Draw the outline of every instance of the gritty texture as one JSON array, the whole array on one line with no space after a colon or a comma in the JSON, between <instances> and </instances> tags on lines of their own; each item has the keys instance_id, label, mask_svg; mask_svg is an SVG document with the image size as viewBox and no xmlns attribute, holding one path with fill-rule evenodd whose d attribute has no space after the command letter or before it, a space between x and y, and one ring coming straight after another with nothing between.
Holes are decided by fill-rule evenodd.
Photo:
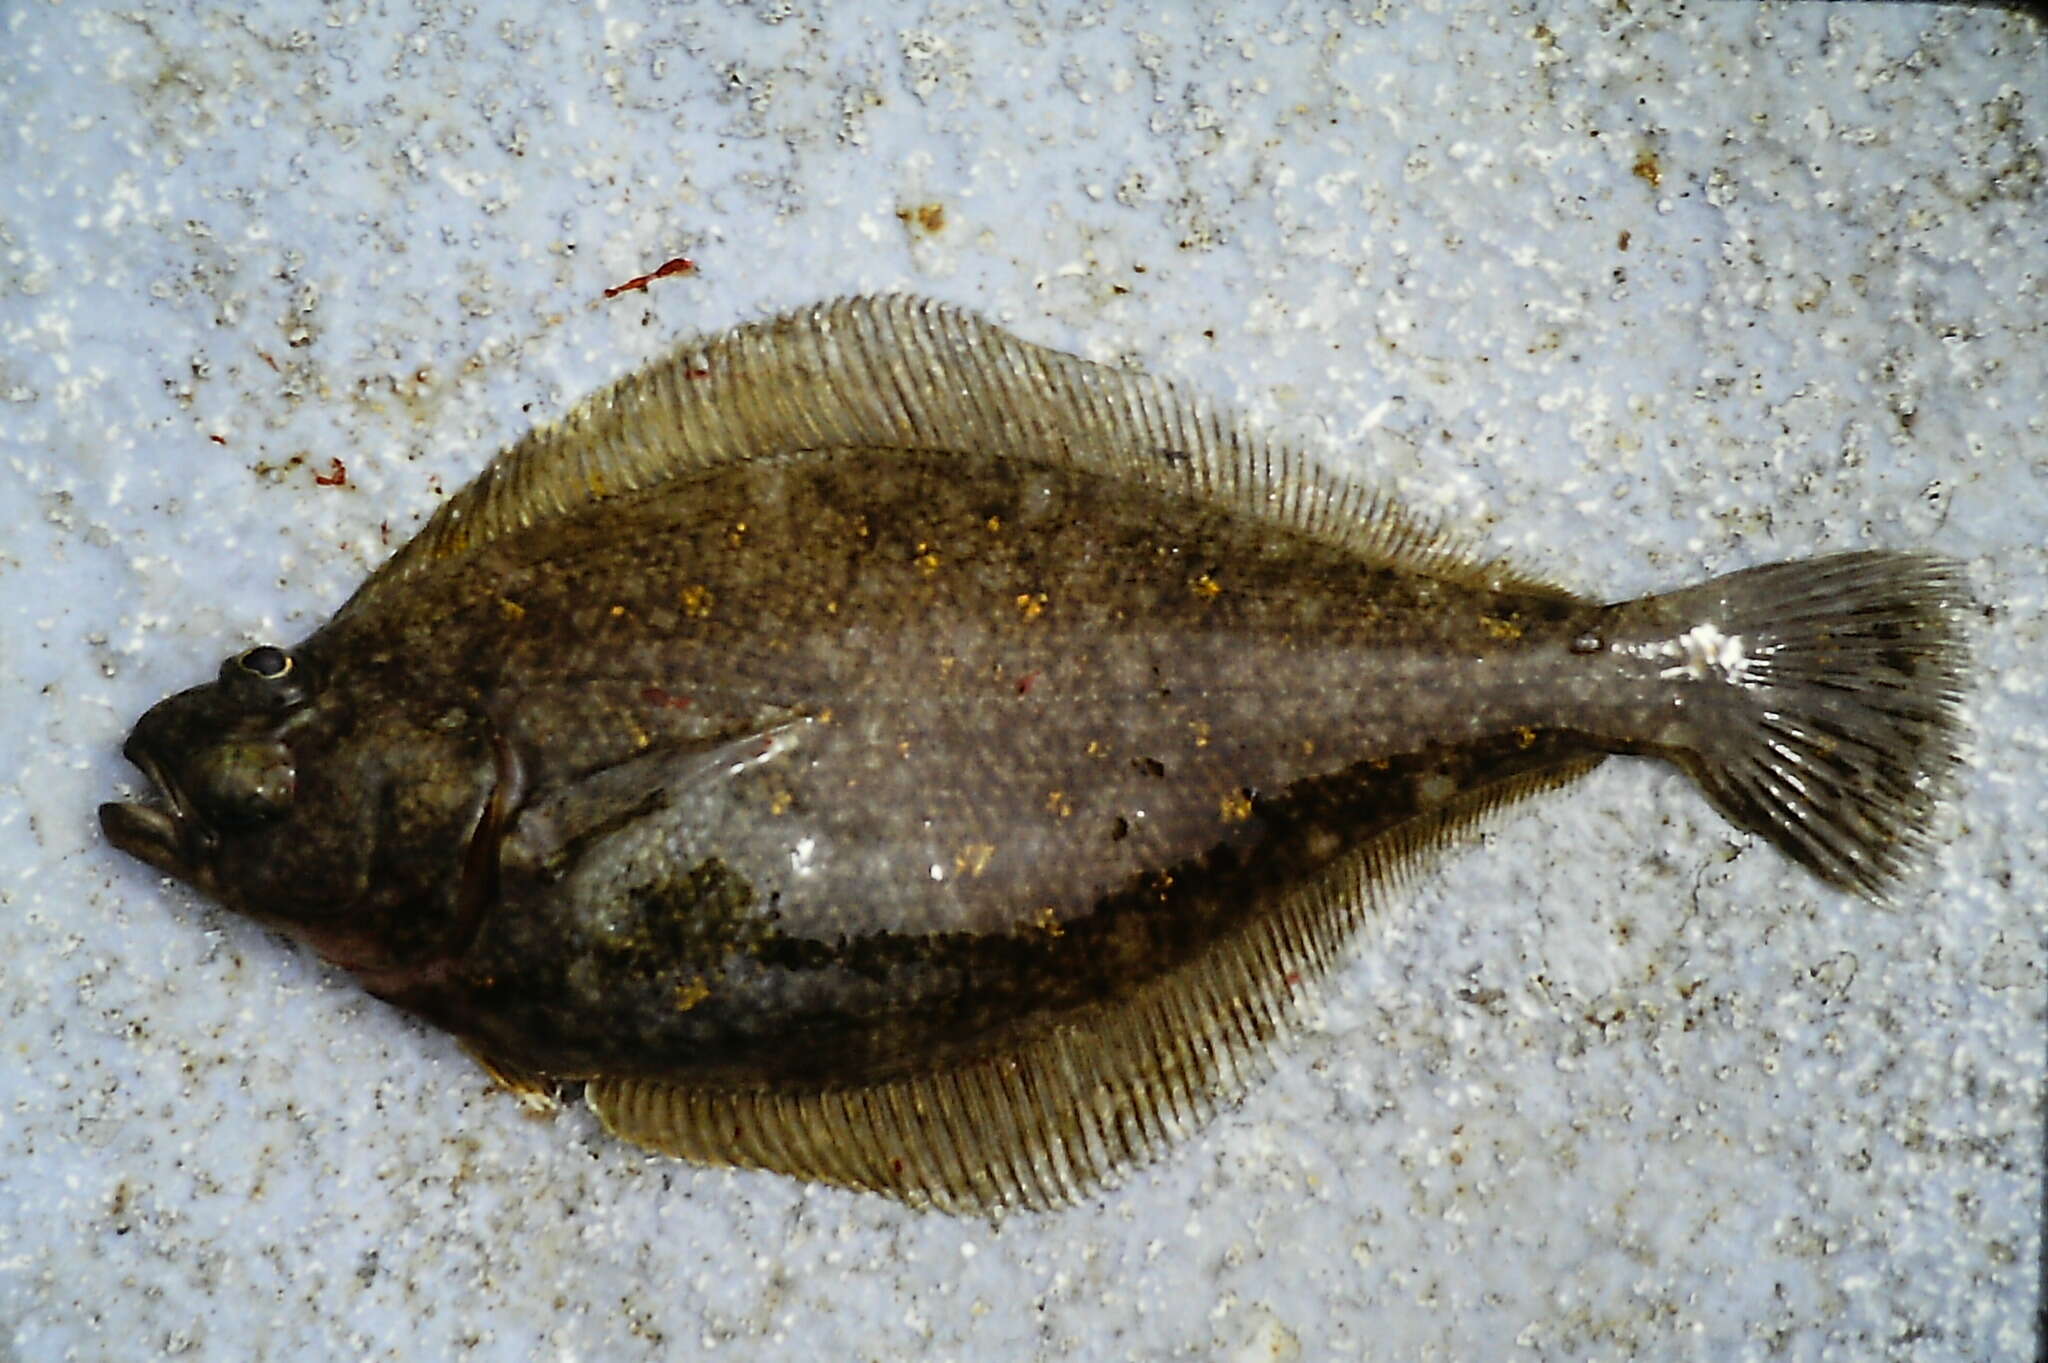
<instances>
[{"instance_id":1,"label":"gritty texture","mask_svg":"<svg viewBox=\"0 0 2048 1363\"><path fill-rule=\"evenodd\" d=\"M2037 21L1984 8L1705 5L1668 14L1417 6L1202 21L1101 6L1051 14L612 6L596 11L11 7L0 184L0 682L16 721L0 733L0 963L11 1068L0 1084L0 1336L19 1358L655 1357L792 1348L828 1357L2025 1356L2040 1236L2044 699L2044 199ZM1101 361L1138 361L1226 399L1574 587L1615 599L1817 550L1931 545L1964 560L1982 611L1973 760L1916 899L1886 913L1818 885L1653 765L1615 763L1452 861L1334 982L1269 1084L1167 1163L1057 1220L963 1223L832 1190L635 1158L575 1111L528 1122L454 1049L285 945L112 854L91 813L126 777L115 750L133 714L249 643L304 634L500 444L682 336L830 294L893 287L942 294ZM603 294L685 256L696 267Z\"/></svg>"}]
</instances>

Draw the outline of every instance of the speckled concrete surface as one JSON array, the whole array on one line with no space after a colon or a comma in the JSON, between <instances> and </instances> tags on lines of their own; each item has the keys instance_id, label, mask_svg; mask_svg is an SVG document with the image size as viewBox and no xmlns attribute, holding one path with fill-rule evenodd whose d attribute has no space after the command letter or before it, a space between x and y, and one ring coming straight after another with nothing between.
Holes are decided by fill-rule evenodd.
<instances>
[{"instance_id":1,"label":"speckled concrete surface","mask_svg":"<svg viewBox=\"0 0 2048 1363\"><path fill-rule=\"evenodd\" d=\"M278 1359L1026 1358L2000 1358L2030 1350L2041 1214L2048 580L2048 189L2041 25L2003 10L1880 5L1505 8L1444 3L1195 20L1135 6L465 5L54 5L28 0L0 14L0 908L0 1357ZM680 337L830 294L908 287L981 308L1034 339L1148 365L1225 398L1585 589L1621 596L1811 550L1929 544L1964 558L1984 606L1973 768L1915 903L1886 913L1825 889L1722 823L1675 773L1622 762L1462 854L1342 972L1270 1084L1172 1159L1074 1212L989 1226L780 1180L649 1161L603 1138L583 1112L530 1119L455 1052L283 942L172 889L102 844L91 811L129 780L116 748L135 714L248 642L302 634L505 439ZM685 254L699 269L607 301L604 289Z\"/></svg>"}]
</instances>

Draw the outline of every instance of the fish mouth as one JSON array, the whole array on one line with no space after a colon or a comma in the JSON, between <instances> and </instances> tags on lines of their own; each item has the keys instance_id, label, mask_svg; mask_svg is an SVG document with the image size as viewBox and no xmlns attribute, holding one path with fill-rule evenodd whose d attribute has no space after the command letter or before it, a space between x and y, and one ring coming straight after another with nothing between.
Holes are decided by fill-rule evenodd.
<instances>
[{"instance_id":1,"label":"fish mouth","mask_svg":"<svg viewBox=\"0 0 2048 1363\"><path fill-rule=\"evenodd\" d=\"M146 802L109 802L98 807L102 832L116 848L169 875L190 881L201 880L201 857L211 839L189 802L152 757L131 744L124 753L149 782L154 799Z\"/></svg>"}]
</instances>

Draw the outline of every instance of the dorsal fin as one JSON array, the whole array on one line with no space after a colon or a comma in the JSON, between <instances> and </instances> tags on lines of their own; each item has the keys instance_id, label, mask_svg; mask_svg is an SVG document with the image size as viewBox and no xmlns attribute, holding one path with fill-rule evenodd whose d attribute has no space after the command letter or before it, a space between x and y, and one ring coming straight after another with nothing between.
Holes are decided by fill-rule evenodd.
<instances>
[{"instance_id":1,"label":"dorsal fin","mask_svg":"<svg viewBox=\"0 0 2048 1363\"><path fill-rule=\"evenodd\" d=\"M1251 431L1165 380L1119 371L1020 340L971 313L914 296L847 298L691 342L582 401L557 422L537 428L501 454L357 592L354 609L422 572L545 519L720 465L805 451L888 448L971 451L1000 458L1075 465L1111 475L1187 489L1349 549L1370 561L1492 587L1561 596L1566 593L1448 538L1438 528L1382 497L1329 474L1298 450Z\"/></svg>"}]
</instances>

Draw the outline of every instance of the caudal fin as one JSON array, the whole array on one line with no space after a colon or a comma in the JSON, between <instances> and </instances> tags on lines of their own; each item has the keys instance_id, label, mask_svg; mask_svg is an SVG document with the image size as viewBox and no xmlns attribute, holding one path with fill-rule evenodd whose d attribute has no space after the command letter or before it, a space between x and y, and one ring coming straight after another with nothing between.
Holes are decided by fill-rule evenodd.
<instances>
[{"instance_id":1,"label":"caudal fin","mask_svg":"<svg viewBox=\"0 0 2048 1363\"><path fill-rule=\"evenodd\" d=\"M1662 670L1667 679L1710 683L1697 697L1686 743L1664 751L1688 768L1728 818L1764 837L1827 880L1879 900L1923 861L1929 845L1929 824L1959 765L1959 707L1969 659L1958 614L1967 597L1955 562L1916 553L1857 552L1742 571L1684 591L1615 609L1633 614L1644 607L1687 630L1662 648L1675 665Z\"/></svg>"}]
</instances>

